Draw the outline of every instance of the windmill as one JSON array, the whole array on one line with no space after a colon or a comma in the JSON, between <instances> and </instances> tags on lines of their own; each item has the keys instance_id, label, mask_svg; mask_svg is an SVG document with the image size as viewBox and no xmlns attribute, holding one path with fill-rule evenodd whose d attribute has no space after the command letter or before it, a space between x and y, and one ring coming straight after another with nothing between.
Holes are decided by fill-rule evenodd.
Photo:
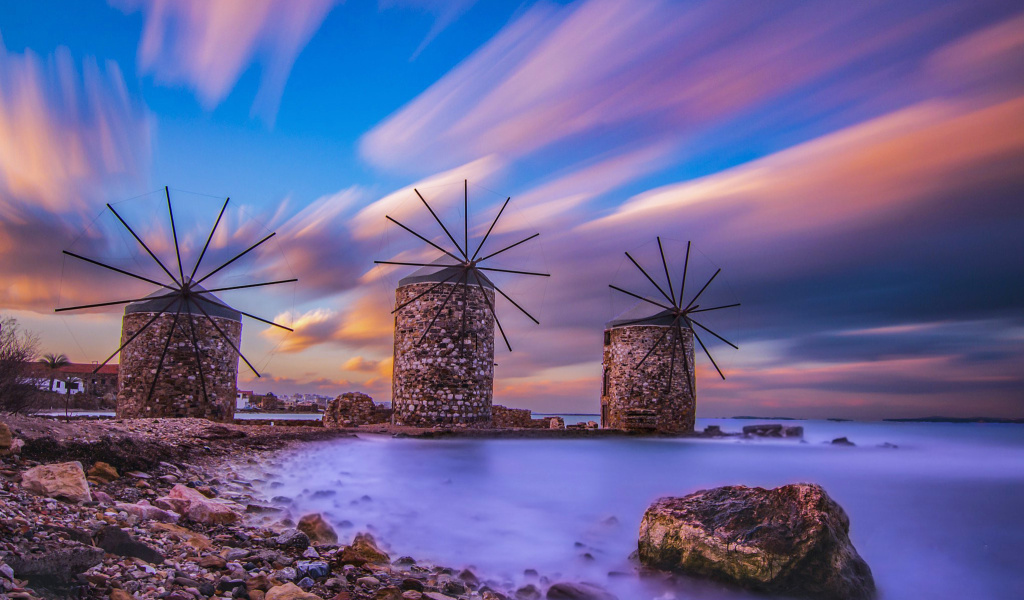
<instances>
[{"instance_id":1,"label":"windmill","mask_svg":"<svg viewBox=\"0 0 1024 600\"><path fill-rule=\"evenodd\" d=\"M169 189L164 190L176 260L169 268L111 204L105 206L163 272L154 278L66 250L65 255L116 273L131 280L145 282L158 288L147 296L58 308L57 313L125 305L120 346L93 370L94 374L119 354L117 416L121 418L157 417L201 417L217 420L233 419L239 358L260 378L260 373L240 351L242 315L290 332L288 327L231 307L214 294L218 292L258 288L294 282L296 278L226 286L204 287L203 283L263 245L276 234L270 233L230 259L200 276L200 268L223 217L230 198L225 201L188 276L181 256L189 254L180 246Z\"/></svg>"},{"instance_id":2,"label":"windmill","mask_svg":"<svg viewBox=\"0 0 1024 600\"><path fill-rule=\"evenodd\" d=\"M386 218L443 255L432 262L373 261L377 264L420 267L416 272L400 280L396 291L394 357L392 402L395 424L431 426L435 425L486 424L491 421L494 362L494 329L496 325L508 350L513 350L495 310L496 294L501 296L535 323L539 321L497 285L487 274L511 274L548 277L546 273L486 266L485 262L538 237L537 233L484 255L483 248L511 199L506 199L474 251L471 247L469 228L468 181L464 181L464 216L462 245L458 242L421 193L414 189L417 196L443 231L452 247L446 248L390 217Z\"/></svg>"},{"instance_id":3,"label":"windmill","mask_svg":"<svg viewBox=\"0 0 1024 600\"><path fill-rule=\"evenodd\" d=\"M688 241L678 295L673 285L662 242L659 236L657 242L665 277L665 288L660 284L626 251L625 255L661 295L652 298L613 285L609 287L638 300L632 309L606 325L604 335L604 373L602 393L602 427L631 430L651 430L669 433L692 431L694 426L696 391L695 387L694 340L698 343L720 376L726 378L697 331L702 330L734 348L738 347L697 320L701 314L741 306L737 303L709 307L698 304L701 297L722 270L718 268L697 293L687 300L686 287L691 245Z\"/></svg>"}]
</instances>

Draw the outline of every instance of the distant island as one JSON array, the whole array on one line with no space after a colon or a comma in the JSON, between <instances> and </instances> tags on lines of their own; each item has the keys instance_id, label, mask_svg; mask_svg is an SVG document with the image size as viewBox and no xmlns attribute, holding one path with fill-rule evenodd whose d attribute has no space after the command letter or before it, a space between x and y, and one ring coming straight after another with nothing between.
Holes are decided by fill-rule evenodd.
<instances>
[{"instance_id":1,"label":"distant island","mask_svg":"<svg viewBox=\"0 0 1024 600\"><path fill-rule=\"evenodd\" d=\"M916 422L939 423L986 423L1009 424L1024 424L1024 419L995 418L993 417L972 417L966 418L935 416L930 417L910 418L895 418L883 419L883 421L892 422Z\"/></svg>"}]
</instances>

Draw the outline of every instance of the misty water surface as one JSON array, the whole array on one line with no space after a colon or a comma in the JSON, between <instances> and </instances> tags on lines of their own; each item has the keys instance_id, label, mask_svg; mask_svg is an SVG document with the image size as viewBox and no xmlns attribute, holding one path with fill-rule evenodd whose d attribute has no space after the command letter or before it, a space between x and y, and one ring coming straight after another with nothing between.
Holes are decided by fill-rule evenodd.
<instances>
[{"instance_id":1,"label":"misty water surface","mask_svg":"<svg viewBox=\"0 0 1024 600\"><path fill-rule=\"evenodd\" d=\"M519 585L533 580L522 573L532 567L548 578L595 582L614 591L622 600L757 597L686 577L673 583L616 574L635 570L628 557L635 549L639 521L650 502L663 495L681 495L717 485L740 484L772 487L793 482L818 482L849 512L852 541L873 570L883 599L1024 598L1024 573L1020 560L1024 539L1024 425L862 423L809 421L788 423L805 425L807 443L776 441L638 439L492 440L421 440L371 436L313 444L282 454L256 471L270 479L261 489L266 495L294 498L293 516L319 511L338 527L344 541L369 528L396 558L403 555L458 568L471 565L482 578ZM726 431L738 431L747 421L700 419L697 427L719 423ZM821 442L847 435L858 447L835 447ZM886 442L899 445L897 449L877 447Z\"/></svg>"}]
</instances>

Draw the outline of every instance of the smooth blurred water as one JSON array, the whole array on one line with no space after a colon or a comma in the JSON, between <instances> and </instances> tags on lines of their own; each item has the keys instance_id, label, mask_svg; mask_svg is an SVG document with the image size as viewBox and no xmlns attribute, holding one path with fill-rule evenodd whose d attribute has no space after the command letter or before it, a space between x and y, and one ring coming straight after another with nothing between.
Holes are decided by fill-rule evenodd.
<instances>
[{"instance_id":1,"label":"smooth blurred water","mask_svg":"<svg viewBox=\"0 0 1024 600\"><path fill-rule=\"evenodd\" d=\"M633 576L608 576L613 571L633 572L627 556L635 550L638 526L644 510L654 499L732 483L772 487L793 482L818 482L849 512L853 543L872 568L883 599L1024 598L1024 425L785 421L806 428L806 443L784 440L721 440L628 438L543 440L421 440L371 436L312 444L278 455L254 470L268 480L260 486L266 495L294 498L293 516L319 511L338 527L347 519L354 526L338 528L343 538L371 529L395 557L405 555L454 567L473 566L481 577L518 584L530 581L522 572L530 567L551 578L594 582L613 590L622 600L756 597L685 577L673 582ZM760 421L700 419L698 428L716 423L729 432ZM840 447L821 443L847 435L858 447ZM899 445L897 449L877 447L886 442Z\"/></svg>"}]
</instances>

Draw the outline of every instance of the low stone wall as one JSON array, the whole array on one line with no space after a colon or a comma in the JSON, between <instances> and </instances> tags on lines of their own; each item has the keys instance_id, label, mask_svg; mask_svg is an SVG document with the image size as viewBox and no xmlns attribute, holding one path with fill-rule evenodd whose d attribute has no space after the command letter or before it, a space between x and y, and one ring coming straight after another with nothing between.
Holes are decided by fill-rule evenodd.
<instances>
[{"instance_id":1,"label":"low stone wall","mask_svg":"<svg viewBox=\"0 0 1024 600\"><path fill-rule=\"evenodd\" d=\"M392 410L373 402L371 396L358 392L350 392L341 395L330 402L322 418L323 426L328 428L357 427L361 425L389 423L392 416Z\"/></svg>"},{"instance_id":2,"label":"low stone wall","mask_svg":"<svg viewBox=\"0 0 1024 600\"><path fill-rule=\"evenodd\" d=\"M501 405L492 405L492 427L499 429L520 428L543 429L565 429L563 417L546 417L534 419L530 410L526 409L509 408Z\"/></svg>"}]
</instances>

